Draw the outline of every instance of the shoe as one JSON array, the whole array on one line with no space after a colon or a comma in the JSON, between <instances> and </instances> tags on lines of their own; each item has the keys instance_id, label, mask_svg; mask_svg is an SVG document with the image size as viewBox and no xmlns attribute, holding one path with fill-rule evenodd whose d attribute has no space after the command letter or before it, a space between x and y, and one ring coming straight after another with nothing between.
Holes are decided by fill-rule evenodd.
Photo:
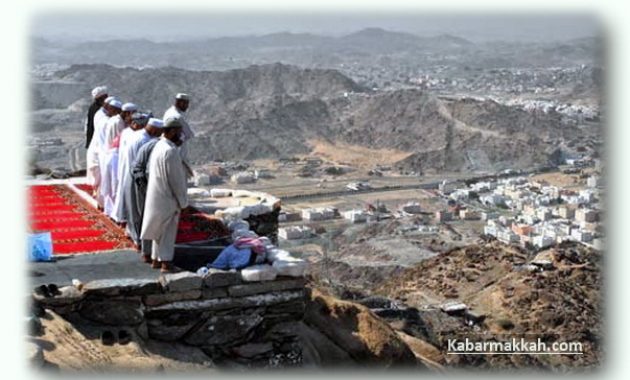
<instances>
[{"instance_id":1,"label":"shoe","mask_svg":"<svg viewBox=\"0 0 630 380\"><path fill-rule=\"evenodd\" d=\"M152 260L151 268L156 269L160 269L161 267L160 262L157 260Z\"/></svg>"},{"instance_id":2,"label":"shoe","mask_svg":"<svg viewBox=\"0 0 630 380\"><path fill-rule=\"evenodd\" d=\"M55 284L48 284L47 287L52 297L56 296L61 295L61 292L59 290L58 286Z\"/></svg>"},{"instance_id":3,"label":"shoe","mask_svg":"<svg viewBox=\"0 0 630 380\"><path fill-rule=\"evenodd\" d=\"M132 338L131 334L126 330L120 330L118 334L118 340L119 344L124 345L129 344L127 343L131 342Z\"/></svg>"},{"instance_id":4,"label":"shoe","mask_svg":"<svg viewBox=\"0 0 630 380\"><path fill-rule=\"evenodd\" d=\"M160 272L163 273L172 273L174 272L174 268L170 261L168 262L166 261L161 263L161 268Z\"/></svg>"},{"instance_id":5,"label":"shoe","mask_svg":"<svg viewBox=\"0 0 630 380\"><path fill-rule=\"evenodd\" d=\"M48 298L52 297L51 292L50 294L49 288L45 285L40 285L35 289L35 293L46 298Z\"/></svg>"},{"instance_id":6,"label":"shoe","mask_svg":"<svg viewBox=\"0 0 630 380\"><path fill-rule=\"evenodd\" d=\"M149 264L153 263L152 262L152 260L150 256L144 255L142 253L141 257L143 262Z\"/></svg>"},{"instance_id":7,"label":"shoe","mask_svg":"<svg viewBox=\"0 0 630 380\"><path fill-rule=\"evenodd\" d=\"M107 346L111 346L116 342L116 338L114 334L110 331L103 331L101 335L101 340L103 344Z\"/></svg>"}]
</instances>

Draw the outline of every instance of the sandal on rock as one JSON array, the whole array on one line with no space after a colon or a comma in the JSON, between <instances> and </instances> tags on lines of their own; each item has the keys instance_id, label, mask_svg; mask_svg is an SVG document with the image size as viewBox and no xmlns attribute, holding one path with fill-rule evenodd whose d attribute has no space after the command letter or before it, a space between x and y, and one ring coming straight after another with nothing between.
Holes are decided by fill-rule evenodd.
<instances>
[{"instance_id":1,"label":"sandal on rock","mask_svg":"<svg viewBox=\"0 0 630 380\"><path fill-rule=\"evenodd\" d=\"M116 341L116 338L114 334L110 331L103 331L101 335L101 340L103 344L104 345L108 346L112 346Z\"/></svg>"},{"instance_id":2,"label":"sandal on rock","mask_svg":"<svg viewBox=\"0 0 630 380\"><path fill-rule=\"evenodd\" d=\"M119 344L124 345L129 344L127 343L131 342L132 338L131 334L126 330L120 330L118 334L118 340Z\"/></svg>"},{"instance_id":3,"label":"sandal on rock","mask_svg":"<svg viewBox=\"0 0 630 380\"><path fill-rule=\"evenodd\" d=\"M48 284L47 287L51 296L55 297L53 296L61 295L61 293L59 290L58 286L55 284Z\"/></svg>"},{"instance_id":4,"label":"sandal on rock","mask_svg":"<svg viewBox=\"0 0 630 380\"><path fill-rule=\"evenodd\" d=\"M35 293L46 298L49 298L53 296L50 293L49 288L45 285L40 285L35 289Z\"/></svg>"}]
</instances>

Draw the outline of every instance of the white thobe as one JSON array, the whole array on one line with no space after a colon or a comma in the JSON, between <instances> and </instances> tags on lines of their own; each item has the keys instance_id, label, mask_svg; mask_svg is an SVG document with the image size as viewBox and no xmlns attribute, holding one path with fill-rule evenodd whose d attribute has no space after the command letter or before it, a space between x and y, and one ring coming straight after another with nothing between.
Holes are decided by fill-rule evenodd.
<instances>
[{"instance_id":1,"label":"white thobe","mask_svg":"<svg viewBox=\"0 0 630 380\"><path fill-rule=\"evenodd\" d=\"M118 162L118 185L114 205L114 219L120 222L127 221L127 206L123 195L130 177L130 171L138 151L143 144L151 139L151 136L143 129L135 131L130 128L125 128L122 132L120 138Z\"/></svg>"},{"instance_id":2,"label":"white thobe","mask_svg":"<svg viewBox=\"0 0 630 380\"><path fill-rule=\"evenodd\" d=\"M101 175L99 155L101 150L101 146L104 140L106 124L109 118L102 107L94 114L94 134L87 151L86 162L87 168L86 173L88 182L93 188L99 205L103 205L102 197L100 191Z\"/></svg>"},{"instance_id":3,"label":"white thobe","mask_svg":"<svg viewBox=\"0 0 630 380\"><path fill-rule=\"evenodd\" d=\"M188 152L190 141L195 135L194 131L191 128L185 118L185 113L173 105L165 111L163 118L165 122L171 118L177 118L182 125L182 133L180 137L183 142L179 149L181 155L183 159L187 166L189 166ZM192 175L191 173L188 175Z\"/></svg>"},{"instance_id":4,"label":"white thobe","mask_svg":"<svg viewBox=\"0 0 630 380\"><path fill-rule=\"evenodd\" d=\"M162 137L154 147L149 162L149 175L141 235L142 239L152 240L152 258L161 261L172 261L174 254L174 247L177 231L177 227L181 209L188 206L186 176L182 159L174 143Z\"/></svg>"},{"instance_id":5,"label":"white thobe","mask_svg":"<svg viewBox=\"0 0 630 380\"><path fill-rule=\"evenodd\" d=\"M185 141L193 138L196 135L187 122L185 118L185 112L178 109L174 105L165 111L162 121L163 120L166 122L169 118L178 118L182 125L182 140Z\"/></svg>"},{"instance_id":6,"label":"white thobe","mask_svg":"<svg viewBox=\"0 0 630 380\"><path fill-rule=\"evenodd\" d=\"M100 151L99 153L104 159L99 159L100 164L101 176L102 181L108 180L108 186L101 186L100 193L104 202L108 199L112 202L109 213L106 210L106 214L115 219L113 208L113 202L115 201L118 178L118 150L116 147L116 160L113 156L112 145L117 136L122 132L126 125L120 114L112 117L107 121Z\"/></svg>"},{"instance_id":7,"label":"white thobe","mask_svg":"<svg viewBox=\"0 0 630 380\"><path fill-rule=\"evenodd\" d=\"M115 190L118 184L117 170L118 162L118 147L111 147L103 156L103 167L101 189L101 193L103 196L104 213L115 220L114 209L115 195Z\"/></svg>"},{"instance_id":8,"label":"white thobe","mask_svg":"<svg viewBox=\"0 0 630 380\"><path fill-rule=\"evenodd\" d=\"M121 222L126 221L125 212L122 200L122 194L124 187L126 172L128 172L130 165L128 161L128 149L130 140L135 131L127 127L122 130L120 134L117 173L118 182L115 190L114 207L114 220Z\"/></svg>"}]
</instances>

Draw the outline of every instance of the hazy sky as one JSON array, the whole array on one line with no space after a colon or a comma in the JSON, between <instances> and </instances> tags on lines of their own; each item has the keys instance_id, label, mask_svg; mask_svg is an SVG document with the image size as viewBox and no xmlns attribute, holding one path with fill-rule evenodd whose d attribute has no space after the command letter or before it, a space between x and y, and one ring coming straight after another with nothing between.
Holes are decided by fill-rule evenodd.
<instances>
[{"instance_id":1,"label":"hazy sky","mask_svg":"<svg viewBox=\"0 0 630 380\"><path fill-rule=\"evenodd\" d=\"M202 14L140 13L55 13L36 14L31 21L31 34L38 37L79 41L111 39L144 38L156 41L209 38L224 36L259 35L280 32L309 33L331 35L342 35L368 27L380 27L388 30L409 32L417 35L428 36L447 33L467 38L473 41L496 40L522 40L527 41L560 40L597 35L600 31L599 20L592 15L571 13L563 14L444 14L420 13L416 14L332 13L306 14L276 12L263 14L229 13L219 14L206 11Z\"/></svg>"}]
</instances>

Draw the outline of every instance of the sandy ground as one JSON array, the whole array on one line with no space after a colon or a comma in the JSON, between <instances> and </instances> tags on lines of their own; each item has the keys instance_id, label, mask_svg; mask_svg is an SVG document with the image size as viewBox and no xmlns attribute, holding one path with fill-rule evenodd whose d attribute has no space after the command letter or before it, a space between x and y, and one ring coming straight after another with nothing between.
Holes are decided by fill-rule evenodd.
<instances>
[{"instance_id":1,"label":"sandy ground","mask_svg":"<svg viewBox=\"0 0 630 380\"><path fill-rule=\"evenodd\" d=\"M184 372L195 372L212 370L212 362L198 349L177 344L168 344L152 341L146 342L134 335L133 341L125 345L115 344L111 346L106 346L101 343L99 331L86 330L82 332L52 311L47 311L47 315L41 319L45 334L39 337L34 337L30 339L44 350L44 357L51 367L70 372L98 373L115 371L126 372Z\"/></svg>"},{"instance_id":2,"label":"sandy ground","mask_svg":"<svg viewBox=\"0 0 630 380\"><path fill-rule=\"evenodd\" d=\"M317 139L312 139L307 142L312 148L311 155L320 157L326 160L337 163L343 162L361 168L372 168L378 164L385 165L391 165L410 156L413 153L390 149L372 149L360 146L347 144L339 142L335 144Z\"/></svg>"}]
</instances>

